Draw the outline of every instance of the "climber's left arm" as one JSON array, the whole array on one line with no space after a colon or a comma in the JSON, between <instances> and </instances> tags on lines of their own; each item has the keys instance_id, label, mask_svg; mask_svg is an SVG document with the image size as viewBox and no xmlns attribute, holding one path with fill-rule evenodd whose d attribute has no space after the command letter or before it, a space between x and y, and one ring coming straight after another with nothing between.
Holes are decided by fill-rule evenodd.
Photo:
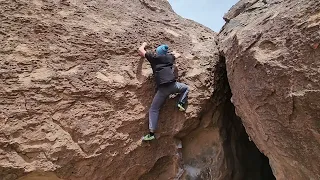
<instances>
[{"instance_id":1,"label":"climber's left arm","mask_svg":"<svg viewBox=\"0 0 320 180\"><path fill-rule=\"evenodd\" d=\"M145 57L146 53L146 52L145 48L147 44L145 41L140 47L138 51L139 51L139 55L142 57Z\"/></svg>"}]
</instances>

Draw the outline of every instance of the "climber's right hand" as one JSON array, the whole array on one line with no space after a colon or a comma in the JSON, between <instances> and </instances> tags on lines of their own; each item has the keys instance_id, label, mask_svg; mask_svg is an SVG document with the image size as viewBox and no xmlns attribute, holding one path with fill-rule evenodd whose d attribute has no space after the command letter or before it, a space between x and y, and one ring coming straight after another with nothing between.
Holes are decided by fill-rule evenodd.
<instances>
[{"instance_id":1,"label":"climber's right hand","mask_svg":"<svg viewBox=\"0 0 320 180\"><path fill-rule=\"evenodd\" d=\"M173 51L171 54L176 58L178 58L182 55L181 54L176 52L177 51Z\"/></svg>"}]
</instances>

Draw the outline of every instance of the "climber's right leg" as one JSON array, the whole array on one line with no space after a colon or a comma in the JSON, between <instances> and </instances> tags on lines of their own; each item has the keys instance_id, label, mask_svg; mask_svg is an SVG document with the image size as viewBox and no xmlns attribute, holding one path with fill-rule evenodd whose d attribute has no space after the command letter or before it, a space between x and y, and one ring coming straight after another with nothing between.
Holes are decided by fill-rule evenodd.
<instances>
[{"instance_id":1,"label":"climber's right leg","mask_svg":"<svg viewBox=\"0 0 320 180\"><path fill-rule=\"evenodd\" d=\"M176 82L174 88L175 88L175 92L181 93L180 94L179 100L177 106L180 111L185 111L186 109L185 110L185 105L187 101L189 90L189 88L186 84L182 83Z\"/></svg>"},{"instance_id":2,"label":"climber's right leg","mask_svg":"<svg viewBox=\"0 0 320 180\"><path fill-rule=\"evenodd\" d=\"M159 112L161 107L165 101L168 96L167 93L163 92L161 88L157 91L157 92L152 102L151 106L149 110L149 127L150 133L144 136L143 139L145 141L149 141L155 139L155 134L154 136L155 131L157 128L159 116Z\"/></svg>"}]
</instances>

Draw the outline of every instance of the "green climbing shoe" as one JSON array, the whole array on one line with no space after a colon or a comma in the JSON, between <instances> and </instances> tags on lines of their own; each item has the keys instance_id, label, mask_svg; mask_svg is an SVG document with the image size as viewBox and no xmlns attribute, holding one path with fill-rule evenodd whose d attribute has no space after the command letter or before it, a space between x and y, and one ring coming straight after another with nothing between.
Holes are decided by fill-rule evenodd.
<instances>
[{"instance_id":1,"label":"green climbing shoe","mask_svg":"<svg viewBox=\"0 0 320 180\"><path fill-rule=\"evenodd\" d=\"M146 135L141 139L144 141L150 141L155 139L155 136L153 135L148 134Z\"/></svg>"},{"instance_id":2,"label":"green climbing shoe","mask_svg":"<svg viewBox=\"0 0 320 180\"><path fill-rule=\"evenodd\" d=\"M178 106L179 111L185 111L187 109L184 108L182 103L178 103L177 108Z\"/></svg>"}]
</instances>

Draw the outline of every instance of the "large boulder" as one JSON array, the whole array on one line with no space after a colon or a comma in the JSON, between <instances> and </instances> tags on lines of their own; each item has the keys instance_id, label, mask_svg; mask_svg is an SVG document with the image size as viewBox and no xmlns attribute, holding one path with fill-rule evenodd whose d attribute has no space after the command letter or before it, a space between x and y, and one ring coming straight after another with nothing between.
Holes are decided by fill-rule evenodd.
<instances>
[{"instance_id":1,"label":"large boulder","mask_svg":"<svg viewBox=\"0 0 320 180\"><path fill-rule=\"evenodd\" d=\"M208 128L214 111L208 105L215 104L210 100L215 88L216 66L219 58L216 43L216 33L192 21L184 19L174 13L167 1L137 0L98 1L84 0L32 0L0 0L0 98L0 180L18 179L84 179L96 180L109 179L169 179L182 177L183 172L181 162L181 141L188 134L199 127ZM179 81L186 83L191 88L187 113L177 112L175 105L177 98L169 99L162 111L156 141L151 143L141 143L141 137L148 132L148 109L155 93L151 70L147 62L138 56L137 49L143 41L149 42L148 51L163 43L168 43L171 49L182 53L182 58L178 59ZM203 143L210 149L216 144L215 152L209 153L208 158L219 150L218 139ZM182 144L190 148L199 145L186 139ZM298 95L302 94L301 99L316 91L294 92ZM205 164L197 169L205 168L210 170L210 165ZM196 152L198 156L207 149L203 148ZM208 130L203 136L214 134ZM194 155L189 152L191 160ZM316 133L314 128L310 133Z\"/></svg>"},{"instance_id":2,"label":"large boulder","mask_svg":"<svg viewBox=\"0 0 320 180\"><path fill-rule=\"evenodd\" d=\"M320 179L320 94L320 12L320 0L314 0L304 1L300 0L241 0L223 17L227 22L219 34L219 48L226 61L229 82L233 96L232 100L236 108L237 115L241 118L248 134L258 147L269 159L273 172L277 179L281 180L296 179L294 180Z\"/></svg>"}]
</instances>

